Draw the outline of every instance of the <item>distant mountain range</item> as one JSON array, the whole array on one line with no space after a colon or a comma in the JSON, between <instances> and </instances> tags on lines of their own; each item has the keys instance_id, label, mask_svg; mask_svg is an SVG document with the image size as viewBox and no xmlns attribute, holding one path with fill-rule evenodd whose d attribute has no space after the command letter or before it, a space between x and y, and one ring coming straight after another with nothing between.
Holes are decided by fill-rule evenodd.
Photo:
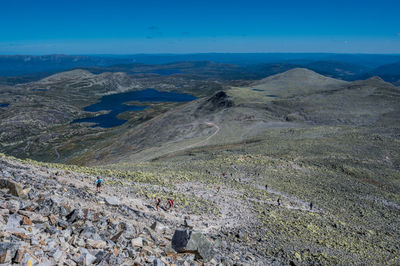
<instances>
[{"instance_id":1,"label":"distant mountain range","mask_svg":"<svg viewBox=\"0 0 400 266\"><path fill-rule=\"evenodd\" d=\"M0 55L0 75L5 76L14 76L42 72L56 72L73 68L80 66L103 66L121 63L127 63L128 59L109 58L86 56L53 55L34 56L28 55Z\"/></svg>"},{"instance_id":2,"label":"distant mountain range","mask_svg":"<svg viewBox=\"0 0 400 266\"><path fill-rule=\"evenodd\" d=\"M221 54L149 55L122 55L118 56L110 55L47 55L40 56L22 55L0 55L0 83L9 85L34 81L58 72L78 68L86 69L94 73L111 72L125 72L131 75L140 74L170 75L177 74L185 74L229 80L249 80L258 79L286 71L295 68L302 67L310 69L320 74L349 81L368 78L374 76L379 76L383 79L396 85L400 85L400 55L375 55L353 54L307 54L303 53L285 54L281 53L275 54Z\"/></svg>"},{"instance_id":3,"label":"distant mountain range","mask_svg":"<svg viewBox=\"0 0 400 266\"><path fill-rule=\"evenodd\" d=\"M390 82L398 86L400 86L400 62L396 62L398 63L395 63L383 65L373 70L362 75L362 77L367 77L373 75L379 76L380 77L386 81Z\"/></svg>"}]
</instances>

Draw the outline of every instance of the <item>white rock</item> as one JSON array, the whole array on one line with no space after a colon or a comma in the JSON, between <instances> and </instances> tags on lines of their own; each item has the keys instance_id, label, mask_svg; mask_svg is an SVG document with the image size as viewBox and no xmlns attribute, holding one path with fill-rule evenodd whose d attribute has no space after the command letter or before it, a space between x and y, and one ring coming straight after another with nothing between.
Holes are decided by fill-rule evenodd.
<instances>
[{"instance_id":1,"label":"white rock","mask_svg":"<svg viewBox=\"0 0 400 266\"><path fill-rule=\"evenodd\" d=\"M132 247L143 247L143 239L142 237L138 237L131 240Z\"/></svg>"},{"instance_id":2,"label":"white rock","mask_svg":"<svg viewBox=\"0 0 400 266\"><path fill-rule=\"evenodd\" d=\"M86 241L87 245L93 248L98 249L103 249L107 247L107 243L105 241L101 240L97 240L87 239Z\"/></svg>"},{"instance_id":3,"label":"white rock","mask_svg":"<svg viewBox=\"0 0 400 266\"><path fill-rule=\"evenodd\" d=\"M114 205L119 205L119 202L117 198L112 196L111 197L107 197L105 198L105 202L109 205L116 206Z\"/></svg>"}]
</instances>

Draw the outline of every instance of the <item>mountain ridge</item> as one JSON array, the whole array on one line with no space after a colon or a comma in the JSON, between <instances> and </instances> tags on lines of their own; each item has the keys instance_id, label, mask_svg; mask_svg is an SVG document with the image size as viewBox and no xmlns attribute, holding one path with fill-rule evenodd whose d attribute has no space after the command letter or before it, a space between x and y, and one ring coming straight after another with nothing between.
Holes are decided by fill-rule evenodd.
<instances>
[{"instance_id":1,"label":"mountain ridge","mask_svg":"<svg viewBox=\"0 0 400 266\"><path fill-rule=\"evenodd\" d=\"M112 140L106 140L96 148L89 153L98 155L92 158L86 154L78 156L77 161L81 161L85 158L92 163L99 162L104 163L109 162L116 163L120 160L130 161L135 160L144 161L176 151L182 151L186 147L194 148L193 143L212 144L244 141L249 133L254 137L269 129L278 127L289 128L308 127L312 125L338 125L342 124L365 125L376 123L380 116L398 109L396 102L399 96L399 90L389 83L375 77L364 81L347 82L326 77L306 69L295 69L264 79L249 87L233 88L215 93L213 96L200 99L175 108L146 122L126 131ZM389 101L376 96L378 90L396 97ZM208 138L215 130L215 126L207 126L211 123L218 126L218 134ZM376 109L372 113L367 110ZM231 135L232 130L237 134ZM207 138L207 142L200 141ZM383 102L387 102L386 108Z\"/></svg>"},{"instance_id":2,"label":"mountain ridge","mask_svg":"<svg viewBox=\"0 0 400 266\"><path fill-rule=\"evenodd\" d=\"M363 79L379 74L384 80L398 84L399 70L395 66L399 62L400 57L395 55L317 54L203 54L189 55L131 55L121 56L99 55L95 56L81 55L44 55L40 56L24 55L0 55L0 83L7 84L14 84L37 80L42 77L61 71L79 68L86 68L94 73L109 72L126 72L130 74L139 74L132 70L140 72L144 70L146 74L164 75L177 74L176 68L180 68L180 72L190 71L185 75L195 75L199 74L203 77L212 77L227 80L245 80L258 79L297 67L305 67L324 75L350 81L358 79ZM192 66L177 63L175 62L191 62ZM205 60L213 63L208 67L204 65ZM192 61L199 61L197 64Z\"/></svg>"}]
</instances>

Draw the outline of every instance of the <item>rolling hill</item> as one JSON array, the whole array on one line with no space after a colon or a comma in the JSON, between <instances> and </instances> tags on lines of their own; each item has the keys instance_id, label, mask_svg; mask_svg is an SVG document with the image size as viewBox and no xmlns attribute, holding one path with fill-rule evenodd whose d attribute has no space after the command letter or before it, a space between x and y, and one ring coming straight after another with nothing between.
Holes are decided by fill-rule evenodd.
<instances>
[{"instance_id":1,"label":"rolling hill","mask_svg":"<svg viewBox=\"0 0 400 266\"><path fill-rule=\"evenodd\" d=\"M99 144L77 160L81 162L88 158L91 163L98 163L132 161L144 161L187 149L206 145L235 143L246 141L273 128L306 128L312 126L338 126L342 125L367 126L399 122L396 113L399 109L397 102L400 90L378 78L373 78L363 81L347 82L323 76L312 71L298 68L257 81L247 87L235 87L178 107L137 126L128 129L120 135Z\"/></svg>"}]
</instances>

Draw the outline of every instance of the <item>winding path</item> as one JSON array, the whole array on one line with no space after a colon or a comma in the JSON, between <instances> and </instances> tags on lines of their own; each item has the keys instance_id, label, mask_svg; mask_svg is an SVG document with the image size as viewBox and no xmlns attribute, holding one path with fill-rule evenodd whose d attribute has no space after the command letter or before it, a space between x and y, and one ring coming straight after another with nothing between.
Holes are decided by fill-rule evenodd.
<instances>
[{"instance_id":1,"label":"winding path","mask_svg":"<svg viewBox=\"0 0 400 266\"><path fill-rule=\"evenodd\" d=\"M168 157L173 154L177 152L191 148L205 143L213 137L220 131L220 127L216 124L212 122L205 122L204 124L215 127L216 129L216 131L205 139L200 141L183 147L173 151L169 152L165 154L152 159L152 160L156 160L161 158Z\"/></svg>"},{"instance_id":2,"label":"winding path","mask_svg":"<svg viewBox=\"0 0 400 266\"><path fill-rule=\"evenodd\" d=\"M55 148L54 146L54 150L57 157L57 160L60 159L60 155L58 151L58 147L59 148L57 145Z\"/></svg>"},{"instance_id":3,"label":"winding path","mask_svg":"<svg viewBox=\"0 0 400 266\"><path fill-rule=\"evenodd\" d=\"M206 138L206 139L190 145L184 147L175 151L175 152L183 150L194 147L207 142L207 141L213 137L220 131L220 127L216 124L212 122L206 122L204 123L208 125L216 128L216 131L212 134Z\"/></svg>"}]
</instances>

